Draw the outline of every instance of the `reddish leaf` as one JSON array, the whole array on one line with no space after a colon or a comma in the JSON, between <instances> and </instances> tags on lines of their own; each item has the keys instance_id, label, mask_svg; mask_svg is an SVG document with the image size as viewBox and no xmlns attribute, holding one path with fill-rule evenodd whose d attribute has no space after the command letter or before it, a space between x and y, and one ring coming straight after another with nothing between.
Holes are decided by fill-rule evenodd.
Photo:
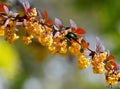
<instances>
[{"instance_id":1,"label":"reddish leaf","mask_svg":"<svg viewBox=\"0 0 120 89\"><path fill-rule=\"evenodd\" d=\"M73 27L71 28L73 33L76 33L76 29Z\"/></svg>"},{"instance_id":2,"label":"reddish leaf","mask_svg":"<svg viewBox=\"0 0 120 89\"><path fill-rule=\"evenodd\" d=\"M25 10L29 13L32 11L30 10L32 9L28 8Z\"/></svg>"},{"instance_id":3,"label":"reddish leaf","mask_svg":"<svg viewBox=\"0 0 120 89\"><path fill-rule=\"evenodd\" d=\"M75 32L75 33L80 34L85 34L87 32L82 28L77 28Z\"/></svg>"},{"instance_id":4,"label":"reddish leaf","mask_svg":"<svg viewBox=\"0 0 120 89\"><path fill-rule=\"evenodd\" d=\"M115 59L114 55L110 54L107 58L109 60L114 60Z\"/></svg>"},{"instance_id":5,"label":"reddish leaf","mask_svg":"<svg viewBox=\"0 0 120 89\"><path fill-rule=\"evenodd\" d=\"M84 47L87 48L89 47L89 42L85 42L87 43L84 43Z\"/></svg>"},{"instance_id":6,"label":"reddish leaf","mask_svg":"<svg viewBox=\"0 0 120 89\"><path fill-rule=\"evenodd\" d=\"M44 10L43 15L44 18L48 18L48 14L46 10Z\"/></svg>"},{"instance_id":7,"label":"reddish leaf","mask_svg":"<svg viewBox=\"0 0 120 89\"><path fill-rule=\"evenodd\" d=\"M117 66L118 65L114 62L111 62L111 65L114 66L115 69Z\"/></svg>"},{"instance_id":8,"label":"reddish leaf","mask_svg":"<svg viewBox=\"0 0 120 89\"><path fill-rule=\"evenodd\" d=\"M4 9L4 5L5 6L9 9L10 9L10 6L6 4L0 4L0 13L6 13Z\"/></svg>"},{"instance_id":9,"label":"reddish leaf","mask_svg":"<svg viewBox=\"0 0 120 89\"><path fill-rule=\"evenodd\" d=\"M83 38L81 41L81 45L85 46L84 47L84 48L88 48L89 46L89 42L86 42Z\"/></svg>"},{"instance_id":10,"label":"reddish leaf","mask_svg":"<svg viewBox=\"0 0 120 89\"><path fill-rule=\"evenodd\" d=\"M52 25L54 24L54 21L52 20L47 20L45 23L45 24Z\"/></svg>"}]
</instances>

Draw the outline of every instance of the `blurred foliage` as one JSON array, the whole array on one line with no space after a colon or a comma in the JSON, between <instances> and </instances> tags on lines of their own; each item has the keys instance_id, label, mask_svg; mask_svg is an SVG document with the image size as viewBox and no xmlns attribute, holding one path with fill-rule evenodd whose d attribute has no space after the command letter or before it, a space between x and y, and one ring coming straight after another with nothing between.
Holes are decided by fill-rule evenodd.
<instances>
[{"instance_id":1,"label":"blurred foliage","mask_svg":"<svg viewBox=\"0 0 120 89\"><path fill-rule=\"evenodd\" d=\"M8 1L7 0L0 0L0 3L4 3Z\"/></svg>"},{"instance_id":2,"label":"blurred foliage","mask_svg":"<svg viewBox=\"0 0 120 89\"><path fill-rule=\"evenodd\" d=\"M16 50L13 46L1 39L0 40L0 50L1 48L0 53L0 72L4 74L4 76L5 76L9 79L11 79L12 78L13 80L20 71L20 65L21 63L19 59L19 56Z\"/></svg>"}]
</instances>

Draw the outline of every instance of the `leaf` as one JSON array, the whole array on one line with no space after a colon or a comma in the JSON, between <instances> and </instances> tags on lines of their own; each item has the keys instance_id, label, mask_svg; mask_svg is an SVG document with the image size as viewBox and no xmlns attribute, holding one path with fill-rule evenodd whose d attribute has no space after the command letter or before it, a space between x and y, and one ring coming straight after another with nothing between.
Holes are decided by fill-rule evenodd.
<instances>
[{"instance_id":1,"label":"leaf","mask_svg":"<svg viewBox=\"0 0 120 89\"><path fill-rule=\"evenodd\" d=\"M7 19L4 25L6 27L8 24L10 20L11 19Z\"/></svg>"},{"instance_id":2,"label":"leaf","mask_svg":"<svg viewBox=\"0 0 120 89\"><path fill-rule=\"evenodd\" d=\"M30 6L30 4L28 0L22 1L24 0L19 0L19 2L23 5L25 12L30 12L31 11Z\"/></svg>"},{"instance_id":3,"label":"leaf","mask_svg":"<svg viewBox=\"0 0 120 89\"><path fill-rule=\"evenodd\" d=\"M114 62L111 62L111 65L114 66L115 69L117 66L118 65Z\"/></svg>"},{"instance_id":4,"label":"leaf","mask_svg":"<svg viewBox=\"0 0 120 89\"><path fill-rule=\"evenodd\" d=\"M84 45L85 48L88 48L89 46L89 42L86 42Z\"/></svg>"},{"instance_id":5,"label":"leaf","mask_svg":"<svg viewBox=\"0 0 120 89\"><path fill-rule=\"evenodd\" d=\"M111 54L106 58L109 60L114 60L115 58L115 56Z\"/></svg>"},{"instance_id":6,"label":"leaf","mask_svg":"<svg viewBox=\"0 0 120 89\"><path fill-rule=\"evenodd\" d=\"M63 26L63 25L60 19L56 18L55 19L54 24L56 24L54 25L58 27L58 28Z\"/></svg>"},{"instance_id":7,"label":"leaf","mask_svg":"<svg viewBox=\"0 0 120 89\"><path fill-rule=\"evenodd\" d=\"M55 38L59 36L60 34L60 32L56 32L53 37Z\"/></svg>"},{"instance_id":8,"label":"leaf","mask_svg":"<svg viewBox=\"0 0 120 89\"><path fill-rule=\"evenodd\" d=\"M96 52L99 53L104 52L105 51L105 47L104 46L98 37L96 37Z\"/></svg>"},{"instance_id":9,"label":"leaf","mask_svg":"<svg viewBox=\"0 0 120 89\"><path fill-rule=\"evenodd\" d=\"M48 25L53 25L54 23L54 21L52 20L48 20L44 23Z\"/></svg>"},{"instance_id":10,"label":"leaf","mask_svg":"<svg viewBox=\"0 0 120 89\"><path fill-rule=\"evenodd\" d=\"M58 28L57 28L54 24L53 26L54 30L58 31L60 29Z\"/></svg>"},{"instance_id":11,"label":"leaf","mask_svg":"<svg viewBox=\"0 0 120 89\"><path fill-rule=\"evenodd\" d=\"M81 40L81 44L84 48L88 48L89 46L89 42L87 42L83 39Z\"/></svg>"},{"instance_id":12,"label":"leaf","mask_svg":"<svg viewBox=\"0 0 120 89\"><path fill-rule=\"evenodd\" d=\"M77 28L75 32L75 33L80 34L85 34L87 32L82 28Z\"/></svg>"},{"instance_id":13,"label":"leaf","mask_svg":"<svg viewBox=\"0 0 120 89\"><path fill-rule=\"evenodd\" d=\"M24 26L28 25L27 24L27 20L25 18L23 22Z\"/></svg>"},{"instance_id":14,"label":"leaf","mask_svg":"<svg viewBox=\"0 0 120 89\"><path fill-rule=\"evenodd\" d=\"M42 18L42 16L39 10L37 11L38 15L38 18Z\"/></svg>"},{"instance_id":15,"label":"leaf","mask_svg":"<svg viewBox=\"0 0 120 89\"><path fill-rule=\"evenodd\" d=\"M3 7L6 14L9 14L9 9L5 4Z\"/></svg>"},{"instance_id":16,"label":"leaf","mask_svg":"<svg viewBox=\"0 0 120 89\"><path fill-rule=\"evenodd\" d=\"M30 3L26 0L25 5L27 9L30 9Z\"/></svg>"},{"instance_id":17,"label":"leaf","mask_svg":"<svg viewBox=\"0 0 120 89\"><path fill-rule=\"evenodd\" d=\"M27 11L27 7L26 9L25 3L22 2L23 7L25 11L26 13Z\"/></svg>"},{"instance_id":18,"label":"leaf","mask_svg":"<svg viewBox=\"0 0 120 89\"><path fill-rule=\"evenodd\" d=\"M30 10L32 9L28 8L25 10L29 13L32 11Z\"/></svg>"},{"instance_id":19,"label":"leaf","mask_svg":"<svg viewBox=\"0 0 120 89\"><path fill-rule=\"evenodd\" d=\"M0 4L0 12L3 12L4 14L5 10L4 7L6 7L9 11L10 7L10 6L6 4Z\"/></svg>"},{"instance_id":20,"label":"leaf","mask_svg":"<svg viewBox=\"0 0 120 89\"><path fill-rule=\"evenodd\" d=\"M71 19L70 18L70 23L71 27L77 29L77 26L75 22Z\"/></svg>"},{"instance_id":21,"label":"leaf","mask_svg":"<svg viewBox=\"0 0 120 89\"><path fill-rule=\"evenodd\" d=\"M117 65L117 68L115 69L120 70L120 65Z\"/></svg>"},{"instance_id":22,"label":"leaf","mask_svg":"<svg viewBox=\"0 0 120 89\"><path fill-rule=\"evenodd\" d=\"M48 18L48 14L46 10L44 10L43 15L43 17L47 19Z\"/></svg>"}]
</instances>

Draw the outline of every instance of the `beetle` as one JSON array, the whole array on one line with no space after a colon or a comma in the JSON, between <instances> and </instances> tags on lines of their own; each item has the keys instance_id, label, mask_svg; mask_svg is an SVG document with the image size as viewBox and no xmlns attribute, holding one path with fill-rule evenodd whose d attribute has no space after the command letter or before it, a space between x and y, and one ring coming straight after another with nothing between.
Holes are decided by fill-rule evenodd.
<instances>
[{"instance_id":1,"label":"beetle","mask_svg":"<svg viewBox=\"0 0 120 89\"><path fill-rule=\"evenodd\" d=\"M78 39L77 35L73 34L75 33L69 32L68 32L65 37L67 37L71 42L71 38L72 39L78 43L81 44L76 40Z\"/></svg>"},{"instance_id":2,"label":"beetle","mask_svg":"<svg viewBox=\"0 0 120 89\"><path fill-rule=\"evenodd\" d=\"M71 44L71 40L73 40L79 44L81 46L80 51L82 54L84 51L84 44L77 41L78 40L78 36L75 34L71 32L68 32L65 37L66 37L69 44Z\"/></svg>"}]
</instances>

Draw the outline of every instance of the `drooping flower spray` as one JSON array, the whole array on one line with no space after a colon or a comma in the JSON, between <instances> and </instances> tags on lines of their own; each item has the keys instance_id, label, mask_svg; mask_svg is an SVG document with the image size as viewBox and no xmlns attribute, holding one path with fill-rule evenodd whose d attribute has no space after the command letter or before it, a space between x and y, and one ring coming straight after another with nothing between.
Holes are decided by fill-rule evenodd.
<instances>
[{"instance_id":1,"label":"drooping flower spray","mask_svg":"<svg viewBox=\"0 0 120 89\"><path fill-rule=\"evenodd\" d=\"M9 42L10 43L14 43L17 39L22 38L24 43L28 45L28 44L32 43L33 38L34 39L37 39L40 44L47 47L51 54L65 54L69 53L73 56L78 56L78 67L79 69L83 69L87 68L91 65L92 65L93 71L93 73L98 74L102 74L104 73L106 81L107 84L111 86L117 84L120 80L120 74L119 69L120 69L118 65L115 61L115 59L114 55L109 53L105 48L98 37L96 37L96 49L94 50L90 49L89 46L89 42L86 41L84 37L83 37L86 33L85 29L81 28L82 27L77 27L76 23L72 20L70 18L70 26L65 26L61 20L57 18L54 19L56 20L50 20L48 16L48 14L46 10L43 11L43 14L41 14L41 12L35 8L32 8L27 0L23 2L22 0L19 0L23 7L25 12L26 13L22 16L21 17L19 13L17 13L10 11L10 6L5 4L0 4L0 36L4 36L5 40ZM22 36L17 34L20 30L24 30L25 34L25 35ZM18 29L20 26L24 28L25 29ZM88 56L85 55L89 55L89 59Z\"/></svg>"}]
</instances>

